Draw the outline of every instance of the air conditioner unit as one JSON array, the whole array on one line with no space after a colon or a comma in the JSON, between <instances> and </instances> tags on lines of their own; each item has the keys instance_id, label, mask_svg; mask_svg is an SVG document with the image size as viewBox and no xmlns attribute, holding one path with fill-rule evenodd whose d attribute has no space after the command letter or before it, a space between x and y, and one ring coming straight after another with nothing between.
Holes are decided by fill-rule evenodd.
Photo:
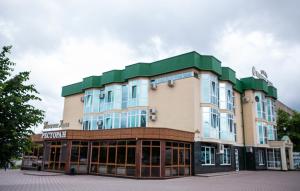
<instances>
[{"instance_id":1,"label":"air conditioner unit","mask_svg":"<svg viewBox=\"0 0 300 191\"><path fill-rule=\"evenodd\" d=\"M154 83L151 83L151 88L152 90L156 90L157 89L157 85L154 81Z\"/></svg>"},{"instance_id":2,"label":"air conditioner unit","mask_svg":"<svg viewBox=\"0 0 300 191\"><path fill-rule=\"evenodd\" d=\"M250 100L250 98L248 97L243 96L245 97L242 98L243 102L244 103L248 103Z\"/></svg>"},{"instance_id":3,"label":"air conditioner unit","mask_svg":"<svg viewBox=\"0 0 300 191\"><path fill-rule=\"evenodd\" d=\"M105 94L104 93L100 93L99 96L100 99L104 99L105 98Z\"/></svg>"},{"instance_id":4,"label":"air conditioner unit","mask_svg":"<svg viewBox=\"0 0 300 191\"><path fill-rule=\"evenodd\" d=\"M98 129L102 129L103 127L103 121L101 120L102 121L97 121L97 125Z\"/></svg>"},{"instance_id":5,"label":"air conditioner unit","mask_svg":"<svg viewBox=\"0 0 300 191\"><path fill-rule=\"evenodd\" d=\"M152 109L149 109L150 114L156 114L157 112L158 111L154 108L150 108Z\"/></svg>"},{"instance_id":6,"label":"air conditioner unit","mask_svg":"<svg viewBox=\"0 0 300 191\"><path fill-rule=\"evenodd\" d=\"M168 80L168 86L170 87L174 87L175 83L175 81L173 80Z\"/></svg>"},{"instance_id":7,"label":"air conditioner unit","mask_svg":"<svg viewBox=\"0 0 300 191\"><path fill-rule=\"evenodd\" d=\"M218 153L220 154L224 154L224 145L223 144L219 144L218 149Z\"/></svg>"},{"instance_id":8,"label":"air conditioner unit","mask_svg":"<svg viewBox=\"0 0 300 191\"><path fill-rule=\"evenodd\" d=\"M84 97L81 97L80 100L82 102L84 102Z\"/></svg>"},{"instance_id":9,"label":"air conditioner unit","mask_svg":"<svg viewBox=\"0 0 300 191\"><path fill-rule=\"evenodd\" d=\"M199 74L195 72L193 72L193 76L196 78L199 78Z\"/></svg>"},{"instance_id":10,"label":"air conditioner unit","mask_svg":"<svg viewBox=\"0 0 300 191\"><path fill-rule=\"evenodd\" d=\"M78 119L78 123L82 124L83 123L82 119Z\"/></svg>"},{"instance_id":11,"label":"air conditioner unit","mask_svg":"<svg viewBox=\"0 0 300 191\"><path fill-rule=\"evenodd\" d=\"M253 152L253 148L251 147L246 147L246 152L248 152L252 153Z\"/></svg>"},{"instance_id":12,"label":"air conditioner unit","mask_svg":"<svg viewBox=\"0 0 300 191\"><path fill-rule=\"evenodd\" d=\"M150 115L150 120L152 121L156 121L157 118L156 115Z\"/></svg>"}]
</instances>

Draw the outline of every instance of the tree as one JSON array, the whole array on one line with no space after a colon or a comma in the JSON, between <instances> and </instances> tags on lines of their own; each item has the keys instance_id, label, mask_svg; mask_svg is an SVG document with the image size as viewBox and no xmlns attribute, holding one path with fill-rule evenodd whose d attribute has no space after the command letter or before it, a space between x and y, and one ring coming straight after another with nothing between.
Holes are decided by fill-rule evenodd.
<instances>
[{"instance_id":1,"label":"tree","mask_svg":"<svg viewBox=\"0 0 300 191\"><path fill-rule=\"evenodd\" d=\"M278 137L281 138L285 135L288 135L291 140L294 144L294 151L300 152L300 113L295 111L293 114L294 115L289 115L288 113L284 111L279 109L277 113L277 125Z\"/></svg>"},{"instance_id":2,"label":"tree","mask_svg":"<svg viewBox=\"0 0 300 191\"><path fill-rule=\"evenodd\" d=\"M37 109L29 103L33 101L38 101L42 100L37 96L38 92L33 85L28 84L29 76L29 72L21 72L13 76L12 74L15 63L11 61L6 54L10 54L11 46L4 46L0 54L0 167L4 167L6 164L11 163L12 159L21 157L22 153L28 149L31 143L30 137L33 133L29 128L37 125L42 122L44 115L44 111Z\"/></svg>"}]
</instances>

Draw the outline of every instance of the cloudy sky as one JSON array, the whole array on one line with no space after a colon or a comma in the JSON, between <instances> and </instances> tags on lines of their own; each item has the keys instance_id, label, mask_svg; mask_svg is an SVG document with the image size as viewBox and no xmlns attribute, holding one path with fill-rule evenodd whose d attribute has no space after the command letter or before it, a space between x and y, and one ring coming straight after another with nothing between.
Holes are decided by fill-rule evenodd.
<instances>
[{"instance_id":1,"label":"cloudy sky","mask_svg":"<svg viewBox=\"0 0 300 191\"><path fill-rule=\"evenodd\" d=\"M43 1L25 0L0 0L0 46L13 45L11 59L17 63L16 71L31 71L31 82L35 84L43 101L35 105L46 111L46 121L53 123L58 122L62 117L63 99L60 95L62 86L81 81L83 77L100 74L111 69L122 69L127 65L139 62L149 62L194 50L200 53L213 55L222 61L222 65L232 67L236 72L238 77L250 76L252 66L266 70L270 80L278 89L279 99L291 107L300 110L300 21L299 1L285 0L250 0L211 0L207 1L195 0L163 0L99 1L73 0L68 1L56 0Z\"/></svg>"}]
</instances>

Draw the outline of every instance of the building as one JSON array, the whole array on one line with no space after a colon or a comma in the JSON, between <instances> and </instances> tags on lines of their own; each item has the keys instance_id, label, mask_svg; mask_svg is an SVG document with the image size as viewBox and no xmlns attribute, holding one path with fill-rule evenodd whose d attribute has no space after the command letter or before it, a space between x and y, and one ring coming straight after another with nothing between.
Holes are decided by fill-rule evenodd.
<instances>
[{"instance_id":1,"label":"building","mask_svg":"<svg viewBox=\"0 0 300 191\"><path fill-rule=\"evenodd\" d=\"M293 168L292 152L293 146L289 140L277 141L275 102L277 98L277 89L267 80L265 71L258 72L253 68L253 77L237 79L235 75L235 71L230 68L221 66L221 62L213 56L200 55L196 52L192 52L150 63L139 63L127 66L122 70L114 70L106 72L99 76L92 76L85 78L80 82L62 87L62 96L64 100L63 120L56 124L45 123L43 134L34 136L33 140L37 145L33 157L42 160L40 168L44 170L62 171L68 173L96 174L114 176L122 176L138 178L159 178L183 176L188 176L202 173L228 171L248 169L268 169L287 170Z\"/></svg>"},{"instance_id":2,"label":"building","mask_svg":"<svg viewBox=\"0 0 300 191\"><path fill-rule=\"evenodd\" d=\"M295 111L280 101L278 100L276 100L275 105L276 110L278 111L279 109L284 111L287 112L291 117L293 115Z\"/></svg>"}]
</instances>

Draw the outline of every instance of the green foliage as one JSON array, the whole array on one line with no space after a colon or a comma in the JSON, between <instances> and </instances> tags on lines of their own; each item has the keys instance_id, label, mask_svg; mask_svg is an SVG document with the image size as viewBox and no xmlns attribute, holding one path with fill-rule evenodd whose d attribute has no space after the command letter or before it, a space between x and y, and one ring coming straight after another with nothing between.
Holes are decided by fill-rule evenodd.
<instances>
[{"instance_id":1,"label":"green foliage","mask_svg":"<svg viewBox=\"0 0 300 191\"><path fill-rule=\"evenodd\" d=\"M0 54L0 121L0 167L2 167L6 164L11 162L13 158L20 158L23 152L30 147L31 143L29 137L33 133L30 129L30 127L35 126L42 122L44 116L44 112L32 106L29 102L42 100L37 95L38 93L34 86L26 83L29 79L29 72L21 72L16 75L12 76L13 68L15 65L7 56L10 52L11 46L2 47L2 51Z\"/></svg>"},{"instance_id":2,"label":"green foliage","mask_svg":"<svg viewBox=\"0 0 300 191\"><path fill-rule=\"evenodd\" d=\"M282 110L278 110L277 117L277 123L278 137L280 138L284 136L284 135L288 135L291 140L294 144L294 151L300 152L300 113L298 112L294 112L293 115L290 116L289 114Z\"/></svg>"}]
</instances>

